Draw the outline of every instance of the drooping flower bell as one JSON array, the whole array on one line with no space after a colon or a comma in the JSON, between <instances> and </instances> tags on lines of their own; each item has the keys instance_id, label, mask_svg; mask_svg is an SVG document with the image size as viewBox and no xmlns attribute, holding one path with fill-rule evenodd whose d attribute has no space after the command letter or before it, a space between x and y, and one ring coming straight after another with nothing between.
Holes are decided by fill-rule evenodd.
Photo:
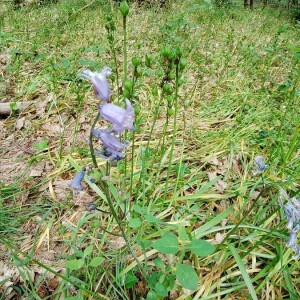
<instances>
[{"instance_id":1,"label":"drooping flower bell","mask_svg":"<svg viewBox=\"0 0 300 300\"><path fill-rule=\"evenodd\" d=\"M83 170L81 170L81 171L77 173L72 181L68 184L69 186L69 187L73 189L75 193L79 193L78 192L83 190L83 188L82 184L81 184L83 180L85 175L85 171Z\"/></svg>"},{"instance_id":2,"label":"drooping flower bell","mask_svg":"<svg viewBox=\"0 0 300 300\"><path fill-rule=\"evenodd\" d=\"M253 175L262 174L269 166L270 165L266 164L265 165L264 158L263 156L256 156L254 159L254 165L256 168L253 173L255 174Z\"/></svg>"},{"instance_id":3,"label":"drooping flower bell","mask_svg":"<svg viewBox=\"0 0 300 300\"><path fill-rule=\"evenodd\" d=\"M107 80L107 77L111 75L112 71L112 69L108 67L104 67L101 72L93 72L89 70L85 70L77 75L80 77L88 80L92 82L94 89L97 98L105 102L108 102L110 98L110 89L109 84Z\"/></svg>"},{"instance_id":4,"label":"drooping flower bell","mask_svg":"<svg viewBox=\"0 0 300 300\"><path fill-rule=\"evenodd\" d=\"M134 130L135 128L133 124L134 120L134 110L132 106L130 101L127 99L125 99L126 105L126 109L120 107L110 103L106 103L99 108L101 117L102 117L106 120L112 123L113 127L113 129L116 133L120 133L124 131L126 129L130 130Z\"/></svg>"},{"instance_id":5,"label":"drooping flower bell","mask_svg":"<svg viewBox=\"0 0 300 300\"><path fill-rule=\"evenodd\" d=\"M122 143L118 138L111 134L111 130L101 130L93 129L92 132L93 136L94 136L100 140L103 144L101 151L97 153L108 161L118 160L123 159L125 155L123 151L128 146L128 142Z\"/></svg>"}]
</instances>

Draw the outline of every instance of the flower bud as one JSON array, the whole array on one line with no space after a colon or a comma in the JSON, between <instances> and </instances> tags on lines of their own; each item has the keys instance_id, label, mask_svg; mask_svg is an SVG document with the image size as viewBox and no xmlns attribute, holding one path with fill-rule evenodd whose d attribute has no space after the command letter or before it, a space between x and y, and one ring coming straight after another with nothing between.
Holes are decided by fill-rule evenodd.
<instances>
[{"instance_id":1,"label":"flower bud","mask_svg":"<svg viewBox=\"0 0 300 300\"><path fill-rule=\"evenodd\" d=\"M182 56L182 49L181 48L177 48L176 50L176 54L180 59Z\"/></svg>"},{"instance_id":2,"label":"flower bud","mask_svg":"<svg viewBox=\"0 0 300 300\"><path fill-rule=\"evenodd\" d=\"M151 67L151 63L153 58L152 57L150 54L146 54L145 66L146 65L149 69Z\"/></svg>"},{"instance_id":3,"label":"flower bud","mask_svg":"<svg viewBox=\"0 0 300 300\"><path fill-rule=\"evenodd\" d=\"M170 94L167 98L168 105L171 105L173 102L173 98Z\"/></svg>"},{"instance_id":4,"label":"flower bud","mask_svg":"<svg viewBox=\"0 0 300 300\"><path fill-rule=\"evenodd\" d=\"M130 92L132 89L132 82L130 80L126 80L124 84L124 88L128 91Z\"/></svg>"},{"instance_id":5,"label":"flower bud","mask_svg":"<svg viewBox=\"0 0 300 300\"><path fill-rule=\"evenodd\" d=\"M152 89L152 93L155 97L156 96L158 95L158 91L157 86L154 86Z\"/></svg>"},{"instance_id":6,"label":"flower bud","mask_svg":"<svg viewBox=\"0 0 300 300\"><path fill-rule=\"evenodd\" d=\"M168 79L170 80L174 80L175 78L175 74L174 73L170 73L169 75L168 73Z\"/></svg>"},{"instance_id":7,"label":"flower bud","mask_svg":"<svg viewBox=\"0 0 300 300\"><path fill-rule=\"evenodd\" d=\"M141 63L141 58L137 57L133 57L132 60L132 64L135 66L133 67L138 67Z\"/></svg>"},{"instance_id":8,"label":"flower bud","mask_svg":"<svg viewBox=\"0 0 300 300\"><path fill-rule=\"evenodd\" d=\"M124 88L123 94L124 98L131 98L131 94L129 90L125 89Z\"/></svg>"},{"instance_id":9,"label":"flower bud","mask_svg":"<svg viewBox=\"0 0 300 300\"><path fill-rule=\"evenodd\" d=\"M156 73L156 74L158 77L162 77L164 75L164 71L162 70L158 70Z\"/></svg>"},{"instance_id":10,"label":"flower bud","mask_svg":"<svg viewBox=\"0 0 300 300\"><path fill-rule=\"evenodd\" d=\"M136 74L135 74L137 78L141 76L142 74L142 69L139 65L136 69Z\"/></svg>"},{"instance_id":11,"label":"flower bud","mask_svg":"<svg viewBox=\"0 0 300 300\"><path fill-rule=\"evenodd\" d=\"M125 17L129 14L129 7L127 1L122 1L120 5L119 9L121 12L124 18Z\"/></svg>"},{"instance_id":12,"label":"flower bud","mask_svg":"<svg viewBox=\"0 0 300 300\"><path fill-rule=\"evenodd\" d=\"M182 79L178 79L178 85L179 87L184 83Z\"/></svg>"},{"instance_id":13,"label":"flower bud","mask_svg":"<svg viewBox=\"0 0 300 300\"><path fill-rule=\"evenodd\" d=\"M169 55L168 56L168 60L171 61L174 59L175 59L176 55L175 51L170 51Z\"/></svg>"},{"instance_id":14,"label":"flower bud","mask_svg":"<svg viewBox=\"0 0 300 300\"><path fill-rule=\"evenodd\" d=\"M180 69L182 70L186 67L187 63L186 59L184 58L183 57L180 61L179 66L180 64Z\"/></svg>"},{"instance_id":15,"label":"flower bud","mask_svg":"<svg viewBox=\"0 0 300 300\"><path fill-rule=\"evenodd\" d=\"M171 54L171 49L167 46L163 48L161 52L162 56L166 58L168 58Z\"/></svg>"},{"instance_id":16,"label":"flower bud","mask_svg":"<svg viewBox=\"0 0 300 300\"><path fill-rule=\"evenodd\" d=\"M172 116L174 114L174 110L172 109L168 109L168 113L167 111L168 115L168 116Z\"/></svg>"},{"instance_id":17,"label":"flower bud","mask_svg":"<svg viewBox=\"0 0 300 300\"><path fill-rule=\"evenodd\" d=\"M111 15L107 15L106 19L108 20L106 21L111 21L112 20L112 16Z\"/></svg>"},{"instance_id":18,"label":"flower bud","mask_svg":"<svg viewBox=\"0 0 300 300\"><path fill-rule=\"evenodd\" d=\"M169 94L171 89L170 85L166 83L163 85L163 92L167 94Z\"/></svg>"}]
</instances>

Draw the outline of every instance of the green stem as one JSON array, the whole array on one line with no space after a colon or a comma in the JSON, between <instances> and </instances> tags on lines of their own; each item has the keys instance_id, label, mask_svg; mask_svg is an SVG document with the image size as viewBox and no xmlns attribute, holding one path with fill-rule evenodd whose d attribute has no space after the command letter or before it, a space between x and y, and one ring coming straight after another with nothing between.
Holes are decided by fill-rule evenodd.
<instances>
[{"instance_id":1,"label":"green stem","mask_svg":"<svg viewBox=\"0 0 300 300\"><path fill-rule=\"evenodd\" d=\"M132 197L133 183L133 179L134 163L134 158L135 142L135 132L133 132L132 144L131 151L131 166L130 183L130 194Z\"/></svg>"},{"instance_id":2,"label":"green stem","mask_svg":"<svg viewBox=\"0 0 300 300\"><path fill-rule=\"evenodd\" d=\"M120 94L119 78L118 66L117 61L116 53L115 49L115 45L112 45L111 48L112 48L113 56L115 67L116 74L117 88L117 93L119 99L120 95L119 92Z\"/></svg>"},{"instance_id":3,"label":"green stem","mask_svg":"<svg viewBox=\"0 0 300 300\"><path fill-rule=\"evenodd\" d=\"M125 16L123 16L123 38L124 36L123 45L123 62L124 82L126 81L127 77L127 25L127 21Z\"/></svg>"},{"instance_id":4,"label":"green stem","mask_svg":"<svg viewBox=\"0 0 300 300\"><path fill-rule=\"evenodd\" d=\"M93 142L93 138L92 131L94 128L100 116L100 112L98 111L97 115L92 125L90 132L89 140L89 144L91 155L92 161L95 168L98 169L98 166L94 152Z\"/></svg>"},{"instance_id":5,"label":"green stem","mask_svg":"<svg viewBox=\"0 0 300 300\"><path fill-rule=\"evenodd\" d=\"M149 135L147 143L143 154L142 167L142 168L136 189L136 193L138 193L139 188L141 184L142 179L144 181L142 182L143 188L143 200L145 200L144 197L145 197L144 192L145 181L146 175L146 165L147 165L145 160L148 158L147 152L149 148L150 142L151 141L155 125L158 118L158 115L159 109L163 100L163 98L161 95L158 105L155 110L154 115L154 120L153 120Z\"/></svg>"},{"instance_id":6,"label":"green stem","mask_svg":"<svg viewBox=\"0 0 300 300\"><path fill-rule=\"evenodd\" d=\"M131 245L129 240L125 232L124 227L118 217L115 209L113 205L112 201L108 192L108 186L104 186L106 185L101 181L99 183L100 187L104 192L111 212L115 221L116 221L120 231L121 231L122 236L124 239L133 257L141 271L145 279L147 278L146 273L142 265L135 254L134 250Z\"/></svg>"},{"instance_id":7,"label":"green stem","mask_svg":"<svg viewBox=\"0 0 300 300\"><path fill-rule=\"evenodd\" d=\"M178 91L179 71L179 58L177 63L176 61L176 75L175 92L174 107L175 105L174 114L173 128L172 139L171 149L170 153L168 167L166 179L166 182L164 196L165 199L168 191L168 186L171 169L171 167L173 155L175 144L177 128L177 122L178 102Z\"/></svg>"}]
</instances>

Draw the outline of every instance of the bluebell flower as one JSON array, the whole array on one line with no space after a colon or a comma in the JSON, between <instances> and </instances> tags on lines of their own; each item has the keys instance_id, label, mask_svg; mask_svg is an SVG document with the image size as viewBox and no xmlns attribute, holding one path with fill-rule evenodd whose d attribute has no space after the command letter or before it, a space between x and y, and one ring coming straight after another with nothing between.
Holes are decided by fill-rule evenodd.
<instances>
[{"instance_id":1,"label":"bluebell flower","mask_svg":"<svg viewBox=\"0 0 300 300\"><path fill-rule=\"evenodd\" d=\"M253 175L261 174L270 166L266 164L265 165L264 158L263 156L256 156L254 159L254 165L256 168L253 173L255 174Z\"/></svg>"},{"instance_id":2,"label":"bluebell flower","mask_svg":"<svg viewBox=\"0 0 300 300\"><path fill-rule=\"evenodd\" d=\"M287 227L290 231L293 231L300 230L300 199L294 198L292 198L288 200L287 204L286 204L283 206L284 212L288 222Z\"/></svg>"},{"instance_id":3,"label":"bluebell flower","mask_svg":"<svg viewBox=\"0 0 300 300\"><path fill-rule=\"evenodd\" d=\"M112 123L113 127L113 129L116 133L120 133L124 131L126 129L130 130L134 130L135 128L133 124L134 120L134 110L132 106L130 101L127 99L125 99L126 105L126 109L120 107L110 103L105 103L104 105L100 106L100 111L101 117L102 117L106 120Z\"/></svg>"},{"instance_id":4,"label":"bluebell flower","mask_svg":"<svg viewBox=\"0 0 300 300\"><path fill-rule=\"evenodd\" d=\"M110 130L102 130L92 129L92 134L97 138L102 141L102 142L106 147L111 149L114 150L121 150L125 149L128 145L128 142L122 143L118 138L113 135L112 135Z\"/></svg>"},{"instance_id":5,"label":"bluebell flower","mask_svg":"<svg viewBox=\"0 0 300 300\"><path fill-rule=\"evenodd\" d=\"M125 153L120 151L114 150L105 146L102 146L100 150L95 151L95 154L99 156L105 160L108 161L116 161L121 160L125 157Z\"/></svg>"},{"instance_id":6,"label":"bluebell flower","mask_svg":"<svg viewBox=\"0 0 300 300\"><path fill-rule=\"evenodd\" d=\"M118 138L113 135L112 134L110 130L102 130L92 129L92 134L102 142L103 144L101 150L96 153L101 156L103 158L108 161L118 160L123 159L125 155L123 151L128 146L128 142L122 143Z\"/></svg>"},{"instance_id":7,"label":"bluebell flower","mask_svg":"<svg viewBox=\"0 0 300 300\"><path fill-rule=\"evenodd\" d=\"M108 102L110 98L110 88L108 82L106 78L107 77L111 74L112 70L108 67L104 67L101 72L93 72L89 70L85 70L77 75L79 76L77 77L81 77L88 80L92 82L96 96L101 100L105 102Z\"/></svg>"},{"instance_id":8,"label":"bluebell flower","mask_svg":"<svg viewBox=\"0 0 300 300\"><path fill-rule=\"evenodd\" d=\"M290 233L290 237L289 240L287 244L287 248L288 247L293 249L296 245L296 243L297 233L299 232L293 231Z\"/></svg>"},{"instance_id":9,"label":"bluebell flower","mask_svg":"<svg viewBox=\"0 0 300 300\"><path fill-rule=\"evenodd\" d=\"M77 194L78 192L83 190L83 188L82 184L81 184L84 178L85 174L84 170L81 170L81 171L77 173L73 180L69 183L69 187L71 187Z\"/></svg>"}]
</instances>

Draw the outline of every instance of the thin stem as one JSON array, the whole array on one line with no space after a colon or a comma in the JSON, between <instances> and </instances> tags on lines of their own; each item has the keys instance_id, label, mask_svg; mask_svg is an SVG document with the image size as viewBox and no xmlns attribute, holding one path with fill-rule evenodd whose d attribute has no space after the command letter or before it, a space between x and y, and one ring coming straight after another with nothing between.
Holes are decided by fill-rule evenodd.
<instances>
[{"instance_id":1,"label":"thin stem","mask_svg":"<svg viewBox=\"0 0 300 300\"><path fill-rule=\"evenodd\" d=\"M108 188L101 180L99 183L100 187L104 192L111 212L121 232L122 236L124 239L133 257L141 271L145 279L147 278L146 274L142 265L135 254L133 249L127 236L121 222L118 217L115 209L113 205L112 201L108 192Z\"/></svg>"},{"instance_id":2,"label":"thin stem","mask_svg":"<svg viewBox=\"0 0 300 300\"><path fill-rule=\"evenodd\" d=\"M135 142L135 132L133 132L132 144L131 151L131 166L130 183L130 195L132 195L133 185L133 178L134 162L134 158Z\"/></svg>"},{"instance_id":3,"label":"thin stem","mask_svg":"<svg viewBox=\"0 0 300 300\"><path fill-rule=\"evenodd\" d=\"M113 53L113 57L115 66L116 76L117 87L117 91L118 99L120 95L119 92L120 94L119 78L118 66L117 61L116 53L114 43L111 47Z\"/></svg>"},{"instance_id":4,"label":"thin stem","mask_svg":"<svg viewBox=\"0 0 300 300\"><path fill-rule=\"evenodd\" d=\"M176 60L176 75L175 92L175 96L174 103L175 103L173 127L172 140L171 149L169 159L167 174L166 179L166 183L165 187L164 198L166 198L167 193L168 189L169 177L170 177L171 167L173 155L175 144L176 135L177 129L177 122L178 102L178 91L179 71L179 58L177 62Z\"/></svg>"},{"instance_id":5,"label":"thin stem","mask_svg":"<svg viewBox=\"0 0 300 300\"><path fill-rule=\"evenodd\" d=\"M138 184L136 188L136 193L137 193L140 186L142 179L143 181L143 192L144 190L145 181L146 173L146 164L145 159L147 159L148 151L150 143L154 129L158 116L159 109L163 100L163 96L162 95L157 106L155 109L154 116L154 120L153 120L149 135L148 139L143 155L142 168L139 179ZM143 193L143 200L144 198L144 191Z\"/></svg>"},{"instance_id":6,"label":"thin stem","mask_svg":"<svg viewBox=\"0 0 300 300\"><path fill-rule=\"evenodd\" d=\"M127 21L125 16L123 16L123 38L124 36L123 45L123 62L124 82L126 81L127 77L127 25Z\"/></svg>"},{"instance_id":7,"label":"thin stem","mask_svg":"<svg viewBox=\"0 0 300 300\"><path fill-rule=\"evenodd\" d=\"M100 116L100 112L98 111L96 118L95 118L90 131L89 141L89 145L91 154L92 161L95 168L98 169L98 165L96 159L94 151L93 142L93 136L92 132Z\"/></svg>"}]
</instances>

